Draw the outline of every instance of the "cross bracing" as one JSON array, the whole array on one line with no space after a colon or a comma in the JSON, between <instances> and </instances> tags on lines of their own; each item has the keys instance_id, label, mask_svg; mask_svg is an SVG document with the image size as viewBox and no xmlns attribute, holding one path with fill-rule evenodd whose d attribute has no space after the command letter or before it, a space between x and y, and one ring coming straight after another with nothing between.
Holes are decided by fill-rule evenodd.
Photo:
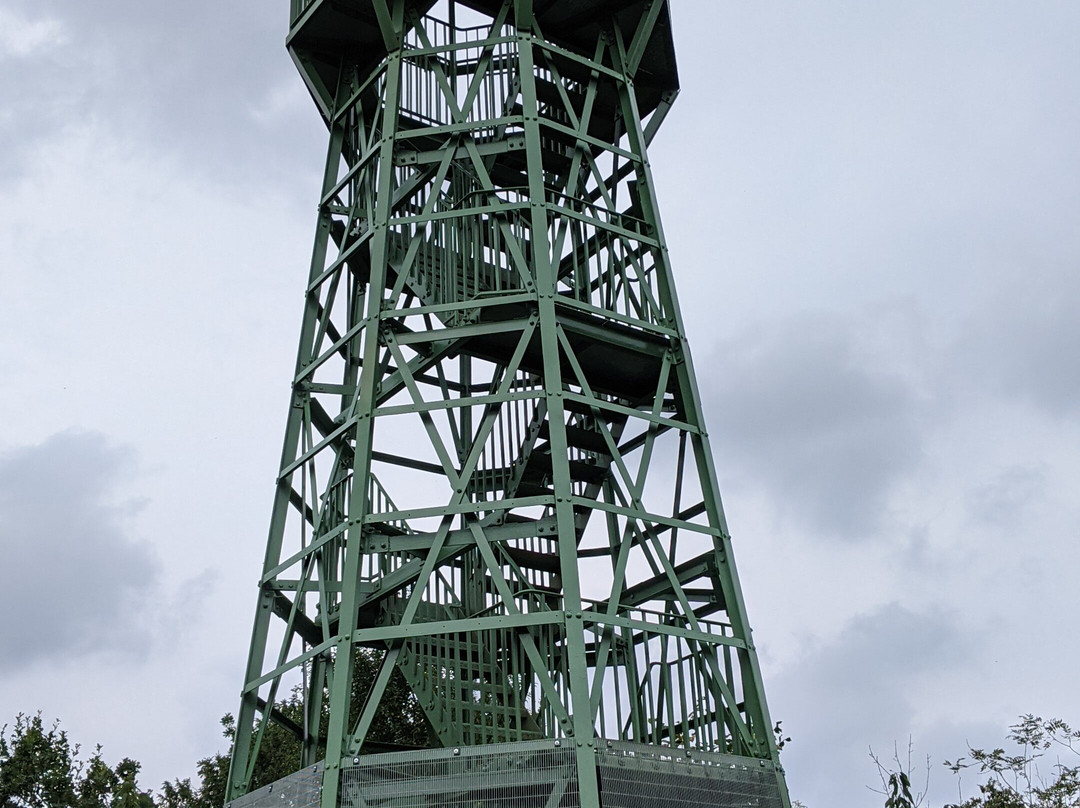
<instances>
[{"instance_id":1,"label":"cross bracing","mask_svg":"<svg viewBox=\"0 0 1080 808\"><path fill-rule=\"evenodd\" d=\"M431 748L564 740L575 750L581 805L600 805L595 758L602 738L776 762L776 752L659 217L647 149L677 92L667 3L415 2L408 0L294 0L289 47L330 131L290 407L230 776L233 797L246 793L267 725L275 721L298 736L303 751L296 768L325 759L323 806L338 805L341 766L386 746L368 735L392 675L400 674L427 717ZM377 672L361 698L354 697L356 649L377 655ZM269 706L298 686L304 713L300 722Z\"/></svg>"}]
</instances>

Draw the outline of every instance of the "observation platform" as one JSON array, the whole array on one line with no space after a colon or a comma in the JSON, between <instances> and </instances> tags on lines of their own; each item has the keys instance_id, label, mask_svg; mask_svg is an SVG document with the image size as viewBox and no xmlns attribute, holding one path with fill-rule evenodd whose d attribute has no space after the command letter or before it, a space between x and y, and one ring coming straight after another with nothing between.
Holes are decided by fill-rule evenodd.
<instances>
[{"instance_id":1,"label":"observation platform","mask_svg":"<svg viewBox=\"0 0 1080 808\"><path fill-rule=\"evenodd\" d=\"M292 0L289 32L286 42L325 119L333 101L331 89L335 86L342 59L358 67L362 75L375 66L388 54L373 0ZM642 17L654 7L649 0L626 2L618 0L533 0L533 10L545 43L562 49L585 60L592 60L596 41L612 21L616 20L624 43L628 49ZM643 118L657 108L665 96L678 90L678 75L669 13L667 3L660 3L651 35L644 47L634 79L635 94L640 114ZM458 4L494 18L502 5L501 0L458 0ZM432 0L418 0L412 5L420 14L428 14L437 4ZM580 79L588 78L588 66L579 63ZM463 40L470 28L458 28Z\"/></svg>"}]
</instances>

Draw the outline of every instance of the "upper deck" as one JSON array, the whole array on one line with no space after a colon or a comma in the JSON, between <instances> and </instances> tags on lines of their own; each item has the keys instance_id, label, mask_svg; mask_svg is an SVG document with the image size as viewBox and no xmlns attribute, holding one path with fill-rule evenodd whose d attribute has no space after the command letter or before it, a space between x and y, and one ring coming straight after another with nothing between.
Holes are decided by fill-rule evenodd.
<instances>
[{"instance_id":1,"label":"upper deck","mask_svg":"<svg viewBox=\"0 0 1080 808\"><path fill-rule=\"evenodd\" d=\"M544 41L586 59L592 59L599 37L616 26L628 48L644 17L656 16L647 40L643 42L633 80L639 113L644 117L657 108L665 97L679 88L668 3L658 0L533 0L532 5L538 32ZM343 62L357 67L362 75L377 65L389 52L380 27L376 5L382 6L381 0L291 0L290 28L286 43L324 116L328 117L339 70ZM406 0L406 5L420 16L428 15L446 24L447 0ZM458 0L456 5L493 18L508 0Z\"/></svg>"}]
</instances>

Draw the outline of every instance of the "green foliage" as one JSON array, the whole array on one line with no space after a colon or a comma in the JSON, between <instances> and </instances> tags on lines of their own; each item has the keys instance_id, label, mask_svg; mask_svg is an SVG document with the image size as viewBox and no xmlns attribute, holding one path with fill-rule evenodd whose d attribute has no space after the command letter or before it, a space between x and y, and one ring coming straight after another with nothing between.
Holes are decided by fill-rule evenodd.
<instances>
[{"instance_id":1,"label":"green foliage","mask_svg":"<svg viewBox=\"0 0 1080 808\"><path fill-rule=\"evenodd\" d=\"M137 783L137 777L140 767L139 763L126 757L117 766L114 771L116 778L112 788L112 800L110 804L112 808L153 808L154 802L149 792L140 792Z\"/></svg>"},{"instance_id":2,"label":"green foliage","mask_svg":"<svg viewBox=\"0 0 1080 808\"><path fill-rule=\"evenodd\" d=\"M255 762L250 786L252 790L262 787L298 770L301 765L301 742L293 733L277 723L270 721L264 732L259 754ZM303 723L303 705L300 694L294 691L287 700L277 702L276 709L285 717L297 723ZM225 729L225 736L231 740L235 733L235 725L231 714L221 719Z\"/></svg>"},{"instance_id":3,"label":"green foliage","mask_svg":"<svg viewBox=\"0 0 1080 808\"><path fill-rule=\"evenodd\" d=\"M395 668L391 675L379 707L376 713L367 737L367 743L374 745L398 746L407 748L428 747L431 737L431 729L421 705L399 670ZM368 692L378 673L383 654L365 649L358 649L354 661L354 672L351 704L350 725L354 724Z\"/></svg>"},{"instance_id":4,"label":"green foliage","mask_svg":"<svg viewBox=\"0 0 1080 808\"><path fill-rule=\"evenodd\" d=\"M882 787L881 789L871 788L877 793L885 796L885 808L919 808L924 802L929 784L930 764L929 757L926 762L927 772L923 789L918 792L913 791L911 776L912 770L913 744L909 738L906 760L901 760L898 749L894 746L894 752L891 763L883 763L871 749L870 756L877 768Z\"/></svg>"},{"instance_id":5,"label":"green foliage","mask_svg":"<svg viewBox=\"0 0 1080 808\"><path fill-rule=\"evenodd\" d=\"M39 712L33 716L18 714L11 729L7 724L0 728L0 808L153 808L154 802L149 792L142 792L137 782L140 763L126 757L114 768L110 768L101 757L101 748L97 747L93 756L84 761L79 758L79 746L71 743L57 721L47 729Z\"/></svg>"},{"instance_id":6,"label":"green foliage","mask_svg":"<svg viewBox=\"0 0 1080 808\"><path fill-rule=\"evenodd\" d=\"M885 808L914 808L916 803L911 791L911 783L907 774L903 772L889 774L887 782L888 793L885 804Z\"/></svg>"},{"instance_id":7,"label":"green foliage","mask_svg":"<svg viewBox=\"0 0 1080 808\"><path fill-rule=\"evenodd\" d=\"M1011 755L1002 747L990 750L969 748L970 760L963 758L944 764L957 776L975 767L985 781L978 784L979 794L945 808L1080 808L1080 730L1074 730L1061 719L1045 719L1029 714L1021 717L1018 723L1011 726L1008 740L1017 750Z\"/></svg>"},{"instance_id":8,"label":"green foliage","mask_svg":"<svg viewBox=\"0 0 1080 808\"><path fill-rule=\"evenodd\" d=\"M785 736L781 721L776 721L773 731L777 752L782 751L785 747L793 739L789 736Z\"/></svg>"},{"instance_id":9,"label":"green foliage","mask_svg":"<svg viewBox=\"0 0 1080 808\"><path fill-rule=\"evenodd\" d=\"M968 756L944 764L958 779L959 801L944 808L1080 808L1080 732L1059 719L1045 719L1029 714L1021 717L1018 723L1011 726L1007 737L1008 745L1015 751L1009 752L1003 747L984 749L968 747ZM902 762L896 752L888 765L882 763L871 750L871 757L878 769L883 788L873 790L885 797L885 808L919 808L927 792L914 793L911 784L911 748L909 743L907 762ZM976 771L982 781L977 783L978 794L964 798L962 775L969 770ZM927 760L927 783L931 771Z\"/></svg>"},{"instance_id":10,"label":"green foliage","mask_svg":"<svg viewBox=\"0 0 1080 808\"><path fill-rule=\"evenodd\" d=\"M421 706L399 670L395 669L392 673L368 733L366 743L369 748L415 748L428 746L431 735L430 726ZM266 726L255 762L250 787L253 791L301 768L301 742L294 733L272 719ZM377 676L384 655L380 652L360 648L355 653L349 725L355 725L369 690ZM221 795L220 805L225 799L230 756L220 756L200 761L201 786L197 794L209 791ZM304 708L301 689L296 688L288 698L275 704L276 712L295 725L302 726L304 721ZM327 729L329 696L325 695L318 733L324 739ZM233 716L227 715L222 719L225 737L232 741L236 735ZM192 808L202 808L202 803L192 803ZM257 724L254 737L260 733ZM321 747L316 757L322 757Z\"/></svg>"},{"instance_id":11,"label":"green foliage","mask_svg":"<svg viewBox=\"0 0 1080 808\"><path fill-rule=\"evenodd\" d=\"M197 771L200 781L198 787L194 787L189 778L163 783L155 804L159 808L220 808L225 803L230 759L228 755L218 753L197 762ZM221 719L224 737L231 740L235 733L235 721L229 713Z\"/></svg>"}]
</instances>

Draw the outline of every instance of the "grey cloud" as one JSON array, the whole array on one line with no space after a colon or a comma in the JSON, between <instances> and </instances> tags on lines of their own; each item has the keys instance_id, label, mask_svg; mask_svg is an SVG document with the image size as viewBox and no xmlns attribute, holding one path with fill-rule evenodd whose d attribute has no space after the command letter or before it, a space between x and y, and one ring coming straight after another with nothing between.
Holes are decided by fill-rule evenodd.
<instances>
[{"instance_id":1,"label":"grey cloud","mask_svg":"<svg viewBox=\"0 0 1080 808\"><path fill-rule=\"evenodd\" d=\"M866 788L875 784L876 772L867 752L871 746L882 759L891 756L894 743L906 746L917 709L925 706L919 684L972 662L971 644L947 614L916 612L894 602L852 620L835 639L814 649L785 673L769 681L773 720L780 719L794 740L782 754L793 796L810 806L859 805L871 797ZM996 738L995 732L973 727L957 728L941 722L922 737L914 738L919 753L931 753L938 769L944 757L964 753L964 736ZM933 773L932 782L938 789L953 786L941 770Z\"/></svg>"},{"instance_id":2,"label":"grey cloud","mask_svg":"<svg viewBox=\"0 0 1080 808\"><path fill-rule=\"evenodd\" d=\"M16 671L41 660L63 662L101 649L139 653L149 639L144 613L150 603L159 569L153 552L131 535L126 519L133 505L120 499L123 476L131 461L128 451L111 445L101 434L69 431L52 436L39 445L9 449L0 454L0 588L6 599L5 617L0 622L0 673Z\"/></svg>"},{"instance_id":3,"label":"grey cloud","mask_svg":"<svg viewBox=\"0 0 1080 808\"><path fill-rule=\"evenodd\" d=\"M63 56L68 47L65 28L56 17L41 14L31 9L22 12L16 7L1 10L0 24L10 25L13 31L9 35L19 46L0 51L0 84L4 89L4 102L0 114L0 182L19 177L30 156L39 143L59 127L84 117L85 107L81 100L85 93L84 77L74 83L66 73ZM29 36L36 30L48 33L20 43L21 38Z\"/></svg>"},{"instance_id":4,"label":"grey cloud","mask_svg":"<svg viewBox=\"0 0 1080 808\"><path fill-rule=\"evenodd\" d=\"M857 355L853 326L839 318L809 315L793 318L766 334L758 330L718 346L698 371L703 381L718 464L728 475L744 473L761 485L781 516L798 521L819 532L841 538L862 538L879 529L893 486L917 466L922 454L917 397L903 378L882 370Z\"/></svg>"},{"instance_id":5,"label":"grey cloud","mask_svg":"<svg viewBox=\"0 0 1080 808\"><path fill-rule=\"evenodd\" d=\"M311 169L321 150L301 141L321 128L313 104L297 103L275 108L274 99L286 88L300 88L300 82L282 44L287 30L287 4L267 4L258 0L223 3L201 0L180 4L109 0L90 4L76 0L13 0L12 11L28 21L54 21L64 33L64 40L16 59L0 59L0 82L12 91L5 101L10 112L7 123L0 123L0 144L23 146L20 154L9 154L0 165L0 176L16 174L20 160L25 159L27 142L46 142L51 133L88 124L107 128L120 143L152 144L158 151L177 153L195 171L236 182L259 183L267 181L259 167L272 166L275 180Z\"/></svg>"},{"instance_id":6,"label":"grey cloud","mask_svg":"<svg viewBox=\"0 0 1080 808\"><path fill-rule=\"evenodd\" d=\"M1028 256L1029 267L1017 271L1015 280L991 294L966 318L964 334L956 342L954 361L968 384L995 394L1029 402L1055 417L1074 417L1080 410L1080 283L1075 269L1080 263L1080 239L1072 235L1055 243L1056 256ZM1055 265L1045 266L1044 261L1053 261Z\"/></svg>"},{"instance_id":7,"label":"grey cloud","mask_svg":"<svg viewBox=\"0 0 1080 808\"><path fill-rule=\"evenodd\" d=\"M1046 470L1036 467L1016 466L1004 470L991 481L974 489L968 496L967 507L972 519L977 522L1010 528L1020 524L1029 507L1041 498L1046 485Z\"/></svg>"}]
</instances>

